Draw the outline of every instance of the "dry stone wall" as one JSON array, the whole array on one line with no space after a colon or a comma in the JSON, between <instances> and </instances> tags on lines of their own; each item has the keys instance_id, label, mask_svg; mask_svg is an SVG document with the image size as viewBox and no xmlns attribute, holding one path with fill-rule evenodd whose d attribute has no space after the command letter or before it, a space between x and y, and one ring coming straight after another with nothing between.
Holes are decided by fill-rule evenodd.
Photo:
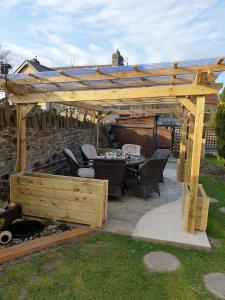
<instances>
[{"instance_id":1,"label":"dry stone wall","mask_svg":"<svg viewBox=\"0 0 225 300\"><path fill-rule=\"evenodd\" d=\"M70 148L81 160L79 146L84 143L93 143L95 138L95 129L92 123L83 123L69 116L65 117L56 115L56 111L52 110L47 112L38 109L27 116L27 129L26 133L27 137L27 169L37 172L42 172L65 175L69 174L69 168L66 160L63 154L62 150L66 147ZM16 134L16 109L7 103L4 105L0 105L0 200L7 200L9 195L9 176L15 172L16 160L17 137Z\"/></svg>"}]
</instances>

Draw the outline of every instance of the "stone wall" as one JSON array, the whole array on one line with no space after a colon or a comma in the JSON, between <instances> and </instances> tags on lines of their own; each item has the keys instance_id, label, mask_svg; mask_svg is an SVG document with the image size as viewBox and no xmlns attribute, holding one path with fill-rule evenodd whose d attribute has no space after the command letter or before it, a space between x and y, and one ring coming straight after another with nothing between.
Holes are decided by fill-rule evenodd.
<instances>
[{"instance_id":1,"label":"stone wall","mask_svg":"<svg viewBox=\"0 0 225 300\"><path fill-rule=\"evenodd\" d=\"M27 169L37 172L43 172L55 174L68 175L69 173L69 168L62 150L66 147L70 148L81 160L79 146L84 143L94 143L96 133L93 124L81 124L76 119L72 121L71 117L61 117L55 116L51 111L52 117L48 117L48 112L33 112L33 114L27 118L27 129L26 133L27 137ZM9 176L15 172L16 162L16 149L17 145L15 113L15 109L7 106L7 116L5 116L2 108L0 115L0 200L7 200L9 195ZM44 121L42 121L42 115L45 115Z\"/></svg>"}]
</instances>

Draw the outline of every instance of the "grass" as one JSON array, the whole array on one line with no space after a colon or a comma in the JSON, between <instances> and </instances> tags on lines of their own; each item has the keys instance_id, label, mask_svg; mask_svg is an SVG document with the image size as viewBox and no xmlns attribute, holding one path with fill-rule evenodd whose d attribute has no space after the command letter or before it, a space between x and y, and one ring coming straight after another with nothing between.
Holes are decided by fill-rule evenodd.
<instances>
[{"instance_id":1,"label":"grass","mask_svg":"<svg viewBox=\"0 0 225 300\"><path fill-rule=\"evenodd\" d=\"M205 289L202 278L207 272L225 272L225 231L224 214L218 211L218 207L225 206L225 183L216 181L210 176L202 176L201 180L207 193L211 196L217 198L220 202L210 205L208 232L211 237L216 238L221 246L209 252L197 250L183 249L172 246L152 244L141 241L136 241L130 238L106 233L98 233L84 239L77 243L73 243L59 247L53 250L7 264L0 268L0 300L23 299L47 300L56 299L64 300L71 299L124 299L145 299L159 300L163 299L180 300L207 300L215 298ZM175 272L170 273L149 275L143 268L143 256L150 251L159 250L167 251L177 256L181 261L182 267Z\"/></svg>"}]
</instances>

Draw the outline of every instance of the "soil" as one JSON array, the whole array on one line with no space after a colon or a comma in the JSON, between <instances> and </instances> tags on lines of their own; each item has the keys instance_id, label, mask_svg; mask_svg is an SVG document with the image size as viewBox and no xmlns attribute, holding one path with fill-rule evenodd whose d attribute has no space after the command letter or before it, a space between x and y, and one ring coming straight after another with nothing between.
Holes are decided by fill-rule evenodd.
<instances>
[{"instance_id":1,"label":"soil","mask_svg":"<svg viewBox=\"0 0 225 300\"><path fill-rule=\"evenodd\" d=\"M216 166L211 164L205 160L201 163L201 174L206 175L212 175L216 177L216 179L220 180L225 181L225 170Z\"/></svg>"}]
</instances>

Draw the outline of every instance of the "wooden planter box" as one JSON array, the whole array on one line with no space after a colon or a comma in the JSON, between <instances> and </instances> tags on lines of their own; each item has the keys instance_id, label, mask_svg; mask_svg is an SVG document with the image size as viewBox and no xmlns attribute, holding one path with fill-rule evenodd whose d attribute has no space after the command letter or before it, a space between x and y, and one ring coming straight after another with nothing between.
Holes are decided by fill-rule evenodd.
<instances>
[{"instance_id":1,"label":"wooden planter box","mask_svg":"<svg viewBox=\"0 0 225 300\"><path fill-rule=\"evenodd\" d=\"M10 176L10 201L16 203L21 204L22 208L22 214L24 215L45 218L55 220L59 220L90 225L94 227L100 227L107 216L108 182L107 180L90 179L83 178L36 173L21 173Z\"/></svg>"},{"instance_id":2,"label":"wooden planter box","mask_svg":"<svg viewBox=\"0 0 225 300\"><path fill-rule=\"evenodd\" d=\"M203 231L206 231L208 218L209 202L209 198L206 194L201 184L199 184L198 187L198 195L197 206L195 224L195 229ZM184 185L183 202L184 221L184 225L186 229L187 228L188 218L190 206L190 193L189 188L187 184Z\"/></svg>"}]
</instances>

